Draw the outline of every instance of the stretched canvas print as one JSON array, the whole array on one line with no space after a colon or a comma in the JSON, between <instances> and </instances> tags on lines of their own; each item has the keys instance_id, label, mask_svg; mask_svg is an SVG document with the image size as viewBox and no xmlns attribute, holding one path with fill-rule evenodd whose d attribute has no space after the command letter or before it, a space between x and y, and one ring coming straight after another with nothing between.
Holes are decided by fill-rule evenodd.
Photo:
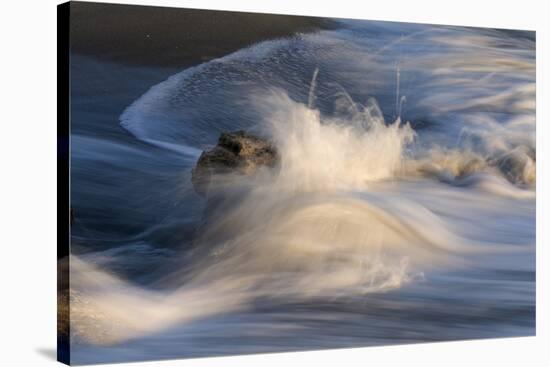
<instances>
[{"instance_id":1,"label":"stretched canvas print","mask_svg":"<svg viewBox=\"0 0 550 367\"><path fill-rule=\"evenodd\" d=\"M58 6L59 67L59 140L58 357L63 363L84 364L137 361L535 335L535 220L536 186L535 103L535 31L513 30L77 2Z\"/></svg>"}]
</instances>

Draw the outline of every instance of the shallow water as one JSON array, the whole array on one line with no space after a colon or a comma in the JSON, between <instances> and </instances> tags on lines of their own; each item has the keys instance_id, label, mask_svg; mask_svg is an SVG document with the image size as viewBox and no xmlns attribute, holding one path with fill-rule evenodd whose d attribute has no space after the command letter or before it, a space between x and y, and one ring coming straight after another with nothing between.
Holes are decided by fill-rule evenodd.
<instances>
[{"instance_id":1,"label":"shallow water","mask_svg":"<svg viewBox=\"0 0 550 367\"><path fill-rule=\"evenodd\" d=\"M375 22L344 21L339 29L260 43L230 55L186 70L125 67L78 56L73 57L71 198L77 219L72 229L72 362L87 363L218 355L528 335L535 334L535 39L527 32ZM205 200L193 192L189 174L202 150L214 145L221 131L251 130L273 139L282 157L277 170L264 170L246 180L222 180L222 190L236 193L219 212L204 213Z\"/></svg>"}]
</instances>

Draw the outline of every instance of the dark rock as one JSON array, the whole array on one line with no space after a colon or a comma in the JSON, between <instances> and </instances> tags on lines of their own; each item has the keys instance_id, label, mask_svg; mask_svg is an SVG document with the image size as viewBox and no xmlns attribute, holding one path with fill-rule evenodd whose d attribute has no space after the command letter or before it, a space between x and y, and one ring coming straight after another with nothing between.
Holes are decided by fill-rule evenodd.
<instances>
[{"instance_id":1,"label":"dark rock","mask_svg":"<svg viewBox=\"0 0 550 367\"><path fill-rule=\"evenodd\" d=\"M278 155L276 149L272 143L266 139L242 131L227 133L222 133L216 146L210 150L204 150L192 171L192 181L195 191L204 196L210 188L212 181L215 176L232 173L244 175L249 175L255 173L260 167L274 167L278 161Z\"/></svg>"}]
</instances>

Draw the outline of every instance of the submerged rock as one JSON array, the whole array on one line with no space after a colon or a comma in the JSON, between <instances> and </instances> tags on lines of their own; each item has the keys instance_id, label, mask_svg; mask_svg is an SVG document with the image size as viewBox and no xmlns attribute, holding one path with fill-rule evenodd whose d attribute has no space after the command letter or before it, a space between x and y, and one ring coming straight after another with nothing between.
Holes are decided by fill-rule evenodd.
<instances>
[{"instance_id":1,"label":"submerged rock","mask_svg":"<svg viewBox=\"0 0 550 367\"><path fill-rule=\"evenodd\" d=\"M196 192L202 195L207 193L215 176L231 173L235 173L243 175L248 175L252 174L262 167L274 167L278 161L278 155L276 149L272 143L266 139L251 134L244 131L238 131L229 133L222 133L219 138L217 145L212 149L203 151L197 162L195 167L192 171L192 183Z\"/></svg>"},{"instance_id":2,"label":"submerged rock","mask_svg":"<svg viewBox=\"0 0 550 367\"><path fill-rule=\"evenodd\" d=\"M505 177L512 183L517 184L534 184L536 180L536 150L530 147L524 146L520 146L507 153L495 159L494 163Z\"/></svg>"}]
</instances>

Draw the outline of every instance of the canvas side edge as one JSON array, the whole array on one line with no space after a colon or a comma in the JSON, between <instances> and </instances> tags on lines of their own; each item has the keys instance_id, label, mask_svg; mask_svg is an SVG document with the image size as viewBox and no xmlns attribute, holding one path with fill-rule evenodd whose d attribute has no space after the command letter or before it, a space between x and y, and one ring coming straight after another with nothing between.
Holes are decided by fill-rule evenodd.
<instances>
[{"instance_id":1,"label":"canvas side edge","mask_svg":"<svg viewBox=\"0 0 550 367\"><path fill-rule=\"evenodd\" d=\"M70 1L57 5L57 360L62 363L70 365L70 322L69 281L70 225L72 215L70 205L70 65L70 39L69 35L70 23Z\"/></svg>"}]
</instances>

